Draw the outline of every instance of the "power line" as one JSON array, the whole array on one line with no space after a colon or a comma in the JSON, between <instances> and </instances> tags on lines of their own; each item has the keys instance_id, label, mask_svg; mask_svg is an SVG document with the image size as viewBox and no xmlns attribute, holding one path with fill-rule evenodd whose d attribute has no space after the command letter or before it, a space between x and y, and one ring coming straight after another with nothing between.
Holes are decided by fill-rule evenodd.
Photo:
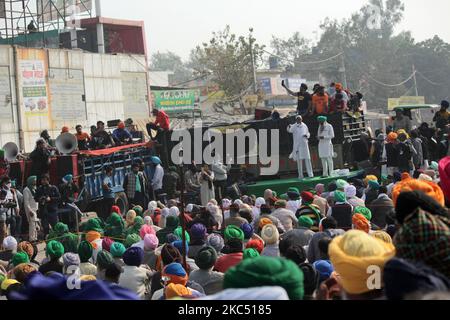
<instances>
[{"instance_id":1,"label":"power line","mask_svg":"<svg viewBox=\"0 0 450 320\"><path fill-rule=\"evenodd\" d=\"M417 72L417 70L414 71L408 78L401 82L396 84L391 84L385 83L376 79L369 74L364 71L359 64L355 63L356 62L352 59L348 57L347 57L350 61L360 69L361 73L367 77L374 82L382 86L389 87L397 87L402 86L408 82L412 79L413 79Z\"/></svg>"},{"instance_id":2,"label":"power line","mask_svg":"<svg viewBox=\"0 0 450 320\"><path fill-rule=\"evenodd\" d=\"M296 64L318 64L330 61L335 59L339 57L344 54L343 52L339 53L336 55L323 60L317 61L293 61L289 59L281 57L272 53L268 51L263 49L262 51L272 56L288 62Z\"/></svg>"},{"instance_id":3,"label":"power line","mask_svg":"<svg viewBox=\"0 0 450 320\"><path fill-rule=\"evenodd\" d=\"M423 78L425 80L431 84L437 86L444 86L446 85L434 82L423 75L421 72L417 71L417 74Z\"/></svg>"}]
</instances>

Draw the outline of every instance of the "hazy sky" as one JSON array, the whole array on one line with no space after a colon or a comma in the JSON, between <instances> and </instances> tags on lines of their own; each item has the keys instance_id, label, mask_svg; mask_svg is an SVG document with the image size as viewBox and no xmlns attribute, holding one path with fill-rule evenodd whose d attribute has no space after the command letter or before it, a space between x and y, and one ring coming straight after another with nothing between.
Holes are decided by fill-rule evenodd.
<instances>
[{"instance_id":1,"label":"hazy sky","mask_svg":"<svg viewBox=\"0 0 450 320\"><path fill-rule=\"evenodd\" d=\"M184 58L188 57L190 50L199 44L210 39L211 32L223 29L228 23L236 34L246 34L249 27L254 27L256 37L260 43L269 45L272 35L286 38L298 30L303 35L314 40L318 35L313 32L318 31L320 22L327 17L338 18L350 17L351 13L359 10L368 1L364 0L346 0L342 1L328 0L307 1L295 0L125 0L102 0L102 6L103 16L115 18L145 20L148 50L150 54L160 51L173 51ZM404 0L405 6L404 20L401 25L396 31L411 30L416 40L422 40L437 35L450 43L450 26L448 22L448 15L450 11L450 0Z\"/></svg>"}]
</instances>

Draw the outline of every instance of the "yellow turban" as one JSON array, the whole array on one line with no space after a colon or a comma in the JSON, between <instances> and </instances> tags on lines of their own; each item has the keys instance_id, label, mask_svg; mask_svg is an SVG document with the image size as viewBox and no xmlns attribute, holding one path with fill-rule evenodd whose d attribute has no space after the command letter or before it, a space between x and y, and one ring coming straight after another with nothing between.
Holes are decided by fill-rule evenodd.
<instances>
[{"instance_id":1,"label":"yellow turban","mask_svg":"<svg viewBox=\"0 0 450 320\"><path fill-rule=\"evenodd\" d=\"M260 229L264 228L264 226L268 225L273 224L272 220L271 220L268 218L262 218L259 223L259 228L262 228Z\"/></svg>"},{"instance_id":2,"label":"yellow turban","mask_svg":"<svg viewBox=\"0 0 450 320\"><path fill-rule=\"evenodd\" d=\"M399 195L403 192L421 191L435 200L442 206L445 206L445 197L443 192L441 188L435 183L427 181L421 181L414 179L407 179L402 181L395 185L393 189L392 194L394 205L396 205Z\"/></svg>"},{"instance_id":3,"label":"yellow turban","mask_svg":"<svg viewBox=\"0 0 450 320\"><path fill-rule=\"evenodd\" d=\"M83 275L80 277L80 281L84 282L95 281L97 280L96 276L90 275Z\"/></svg>"},{"instance_id":4,"label":"yellow turban","mask_svg":"<svg viewBox=\"0 0 450 320\"><path fill-rule=\"evenodd\" d=\"M192 295L192 291L183 285L179 284L170 283L165 289L165 295L166 299L171 299L177 297L191 296Z\"/></svg>"},{"instance_id":5,"label":"yellow turban","mask_svg":"<svg viewBox=\"0 0 450 320\"><path fill-rule=\"evenodd\" d=\"M134 223L134 221L137 215L135 211L133 210L129 210L126 215L126 220L127 226L133 225Z\"/></svg>"},{"instance_id":6,"label":"yellow turban","mask_svg":"<svg viewBox=\"0 0 450 320\"><path fill-rule=\"evenodd\" d=\"M402 135L400 134L405 134L408 140L410 138L409 134L405 131L407 130L401 129L397 131L398 136Z\"/></svg>"},{"instance_id":7,"label":"yellow turban","mask_svg":"<svg viewBox=\"0 0 450 320\"><path fill-rule=\"evenodd\" d=\"M385 242L389 244L393 244L393 240L392 238L387 232L383 231L375 231L370 234L370 235Z\"/></svg>"},{"instance_id":8,"label":"yellow turban","mask_svg":"<svg viewBox=\"0 0 450 320\"><path fill-rule=\"evenodd\" d=\"M368 278L374 274L369 272L372 271L368 268L372 266L377 266L383 269L386 262L390 259L395 256L395 247L391 244L386 243L376 238L372 237L363 231L355 230L350 230L345 235L335 238L330 244L329 251L330 259L336 271L340 276L340 283L346 292L350 294L362 294L371 291L368 287ZM379 276L382 278L382 274Z\"/></svg>"}]
</instances>

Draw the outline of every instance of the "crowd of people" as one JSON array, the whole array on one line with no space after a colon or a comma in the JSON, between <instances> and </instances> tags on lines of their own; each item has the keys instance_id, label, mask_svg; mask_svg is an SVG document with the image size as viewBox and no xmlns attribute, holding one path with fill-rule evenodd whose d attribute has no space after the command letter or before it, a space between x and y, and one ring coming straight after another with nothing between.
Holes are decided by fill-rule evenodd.
<instances>
[{"instance_id":1,"label":"crowd of people","mask_svg":"<svg viewBox=\"0 0 450 320\"><path fill-rule=\"evenodd\" d=\"M200 169L193 163L185 169L183 178L177 168L164 168L158 156L151 159L155 173L152 178L146 176L142 162L136 162L124 179L123 186L131 207L123 212L114 203L115 196L111 179L112 168L106 168L103 182L104 198L96 216L85 218L79 228L73 229L81 215L67 221L59 220L61 206L74 211L72 196L78 191L69 174L59 187L50 185L48 175L30 177L22 194L27 220L30 226L28 236L20 234L21 219L18 193L7 176L2 179L0 195L0 222L4 231L0 251L0 294L10 300L53 299L97 299L160 300L181 299L233 300L244 299L263 300L363 300L450 299L450 218L447 207L450 203L450 154L448 148L439 155L431 144L437 137L448 138L449 121L448 104L443 100L441 110L435 117L436 129L425 124L415 130L399 113L393 127L384 132L378 131L375 140L361 138L361 147L367 147L367 159L372 159L379 173L346 180L337 177L327 185L319 183L313 189L301 190L293 186L281 193L266 189L263 195L239 194L229 196L229 167L217 159L213 165L202 164ZM304 109L300 110L296 125L287 128L290 132L307 141L309 134L302 124L302 116L316 115L320 123L318 137L322 142L321 155L325 176L333 177L332 132L327 125L328 104L313 96ZM308 145L294 145L294 154L303 174L303 160L310 179L313 175ZM332 105L341 98L351 100L337 83ZM43 228L44 242L38 243L37 224ZM333 96L323 92L323 87L317 91L318 97ZM45 257L39 257L39 247L45 251ZM346 110L345 103L335 111ZM302 86L303 96L308 89ZM184 190L179 189L181 179Z\"/></svg>"},{"instance_id":2,"label":"crowd of people","mask_svg":"<svg viewBox=\"0 0 450 320\"><path fill-rule=\"evenodd\" d=\"M180 297L187 299L232 299L242 296L243 292L257 299L310 299L323 300L346 299L414 299L449 298L450 282L450 222L445 203L450 197L450 158L443 158L439 170L433 162L430 169L414 177L398 171L386 180L373 176L347 181L339 179L326 186L319 184L312 190L301 191L292 186L283 195L267 189L262 197L244 195L236 199L223 197L219 203L212 197L205 206L194 204L183 205L175 198L164 203L152 201L145 206L135 206L126 213L113 205L107 216L90 218L82 224L80 234L73 233L67 224L59 222L52 227L45 242L45 259L36 259L38 248L35 241L18 241L13 235L3 239L3 249L0 253L0 271L1 293L11 300L36 299L36 291L50 299L133 299L162 300ZM58 285L75 275L80 282L80 289L75 291ZM374 276L379 278L372 287L369 281Z\"/></svg>"}]
</instances>

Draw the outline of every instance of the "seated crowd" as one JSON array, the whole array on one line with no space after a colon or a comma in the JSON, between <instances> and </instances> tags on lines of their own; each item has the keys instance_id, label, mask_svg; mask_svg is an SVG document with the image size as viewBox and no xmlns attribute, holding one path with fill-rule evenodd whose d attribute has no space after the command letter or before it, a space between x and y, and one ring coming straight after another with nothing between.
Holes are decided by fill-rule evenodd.
<instances>
[{"instance_id":1,"label":"seated crowd","mask_svg":"<svg viewBox=\"0 0 450 320\"><path fill-rule=\"evenodd\" d=\"M137 206L124 213L115 205L104 218L93 217L81 224L81 234L74 234L65 223L59 222L51 229L46 241L45 257L38 258L38 246L9 236L3 240L0 256L0 272L1 294L12 300L45 299L99 299L166 300L174 298L224 300L248 299L281 300L376 300L427 299L448 298L450 287L450 222L446 204L450 198L450 159L445 157L436 168L431 168L415 177L396 171L391 179L373 176L347 181L338 179L327 186L319 184L312 190L301 191L292 186L283 195L267 189L261 197L245 195L235 199L224 197L220 203L211 198L204 206L189 203L184 207L175 198L163 203L151 200L145 208ZM65 289L67 276L79 275L80 290Z\"/></svg>"}]
</instances>

